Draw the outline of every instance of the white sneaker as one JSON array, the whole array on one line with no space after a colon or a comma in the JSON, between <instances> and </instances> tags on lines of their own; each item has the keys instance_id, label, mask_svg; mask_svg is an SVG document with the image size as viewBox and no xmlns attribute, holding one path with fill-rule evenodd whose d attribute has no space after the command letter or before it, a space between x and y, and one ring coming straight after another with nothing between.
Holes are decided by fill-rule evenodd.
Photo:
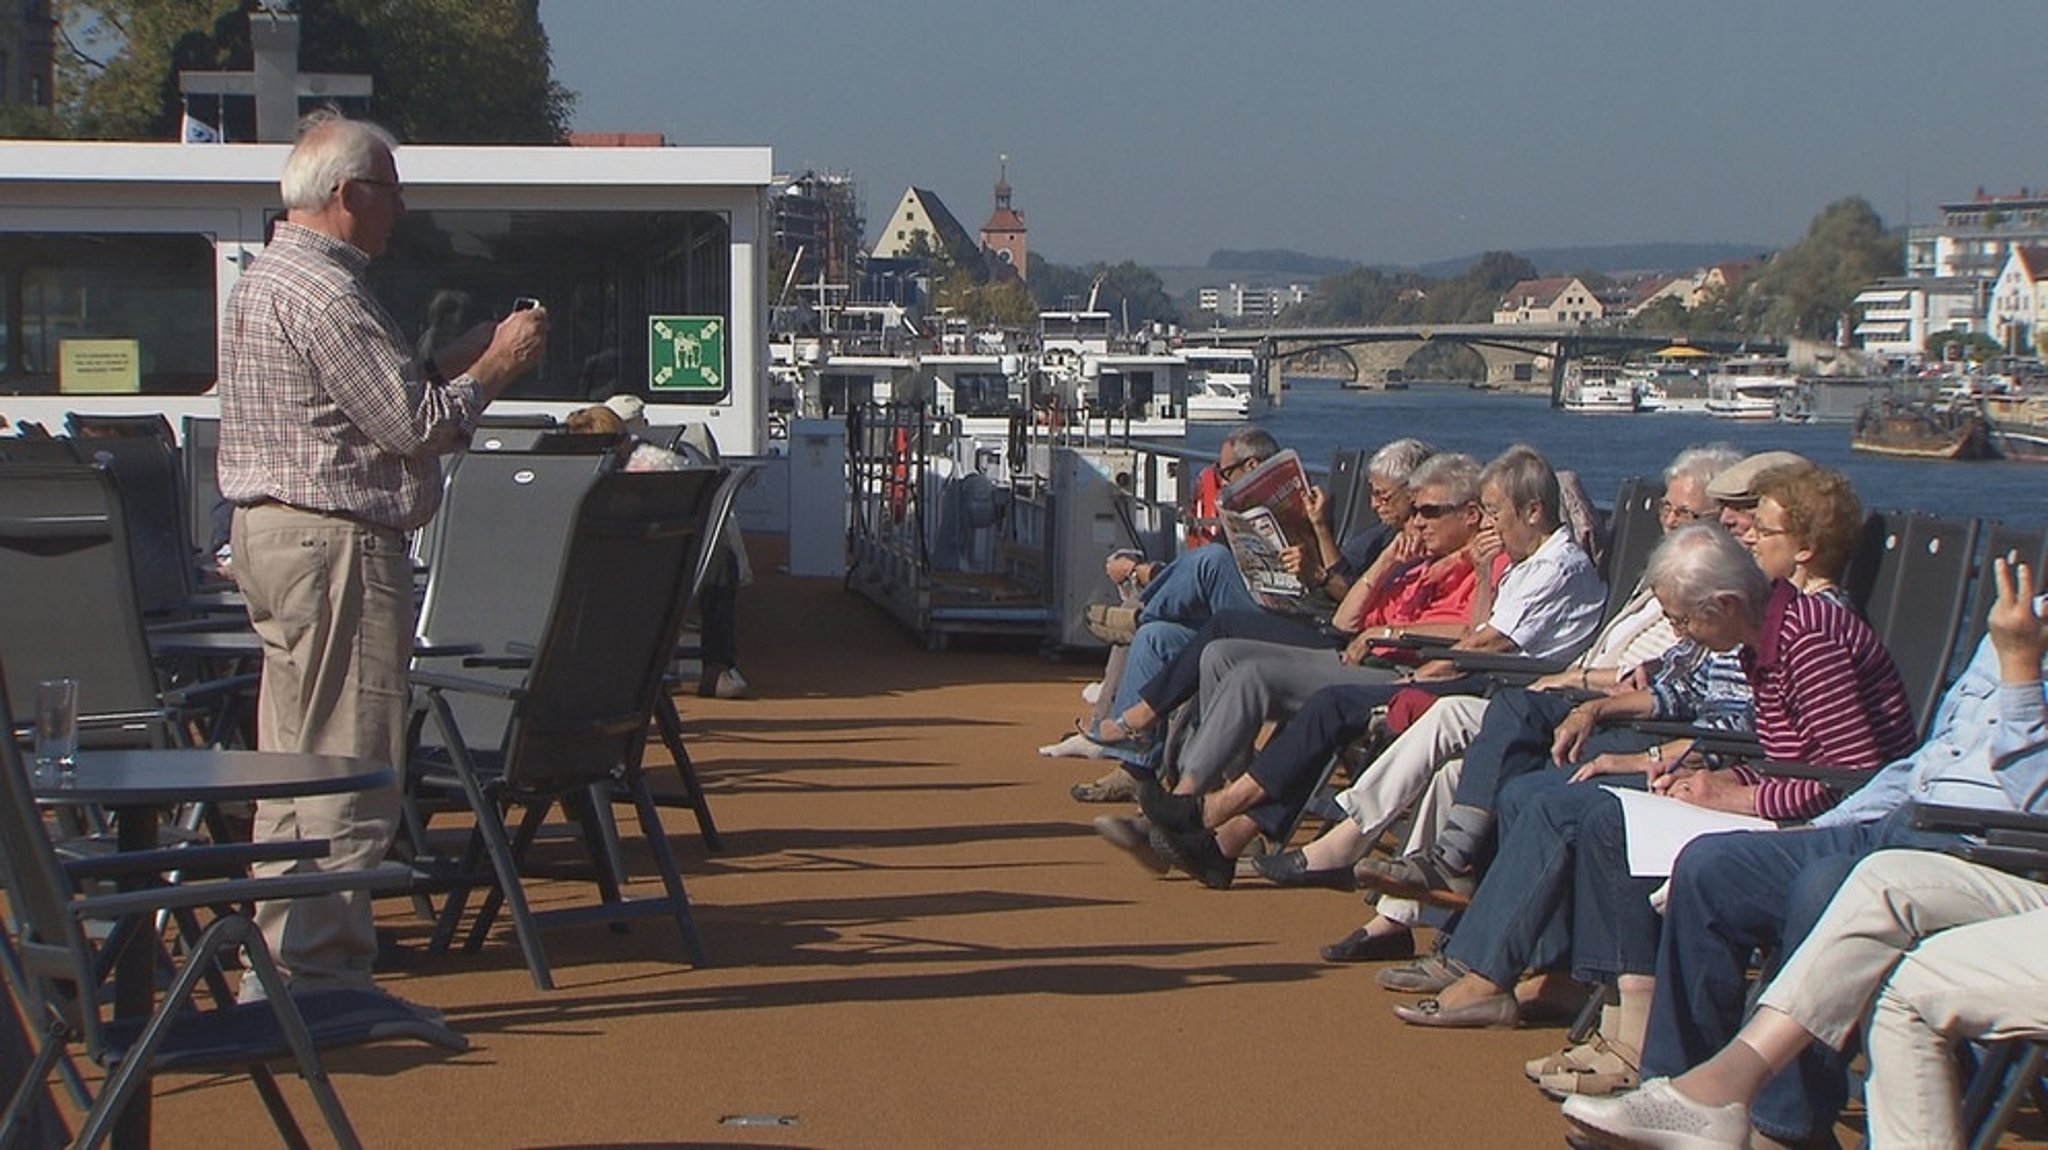
<instances>
[{"instance_id":1,"label":"white sneaker","mask_svg":"<svg viewBox=\"0 0 2048 1150\"><path fill-rule=\"evenodd\" d=\"M1675 1089L1668 1078L1652 1078L1636 1091L1607 1097L1576 1096L1566 1099L1562 1111L1569 1124L1595 1146L1642 1150L1750 1150L1752 1133L1745 1104L1709 1107L1689 1099Z\"/></svg>"},{"instance_id":2,"label":"white sneaker","mask_svg":"<svg viewBox=\"0 0 2048 1150\"><path fill-rule=\"evenodd\" d=\"M1095 681L1084 686L1080 692L1082 700L1090 706L1097 704L1100 700L1104 684L1100 681Z\"/></svg>"},{"instance_id":3,"label":"white sneaker","mask_svg":"<svg viewBox=\"0 0 2048 1150\"><path fill-rule=\"evenodd\" d=\"M728 668L721 672L713 685L711 695L716 698L729 700L747 698L750 691L750 684L736 668Z\"/></svg>"},{"instance_id":4,"label":"white sneaker","mask_svg":"<svg viewBox=\"0 0 2048 1150\"><path fill-rule=\"evenodd\" d=\"M1039 747L1037 752L1043 757L1072 757L1092 759L1107 758L1107 751L1099 745L1088 740L1077 731L1057 742Z\"/></svg>"}]
</instances>

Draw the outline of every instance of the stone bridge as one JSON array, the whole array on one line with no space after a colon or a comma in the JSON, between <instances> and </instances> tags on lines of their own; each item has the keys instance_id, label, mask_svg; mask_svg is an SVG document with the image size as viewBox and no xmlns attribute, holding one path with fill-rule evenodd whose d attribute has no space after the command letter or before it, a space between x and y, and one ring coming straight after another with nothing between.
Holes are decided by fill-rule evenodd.
<instances>
[{"instance_id":1,"label":"stone bridge","mask_svg":"<svg viewBox=\"0 0 2048 1150\"><path fill-rule=\"evenodd\" d=\"M1416 352L1433 341L1452 341L1471 349L1485 361L1488 386L1544 386L1557 401L1567 362L1589 356L1620 356L1632 351L1653 351L1679 339L1704 351L1769 350L1750 337L1731 335L1689 336L1584 325L1542 325L1458 324L1454 325L1400 325L1298 328L1222 329L1189 335L1190 341L1259 347L1268 358L1269 386L1278 393L1281 365L1288 357L1312 351L1339 351L1351 361L1355 374L1348 386L1366 388L1384 387L1393 371L1401 371Z\"/></svg>"}]
</instances>

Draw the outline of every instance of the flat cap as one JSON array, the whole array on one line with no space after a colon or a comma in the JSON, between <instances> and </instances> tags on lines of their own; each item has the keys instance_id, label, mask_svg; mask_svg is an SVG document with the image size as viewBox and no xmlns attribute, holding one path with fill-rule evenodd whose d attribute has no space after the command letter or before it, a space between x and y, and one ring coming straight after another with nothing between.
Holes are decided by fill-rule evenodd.
<instances>
[{"instance_id":1,"label":"flat cap","mask_svg":"<svg viewBox=\"0 0 2048 1150\"><path fill-rule=\"evenodd\" d=\"M1755 499L1754 487L1756 479L1765 472L1782 467L1810 463L1807 459L1797 454L1784 451L1768 451L1748 456L1718 474L1707 486L1707 495L1717 501L1739 503Z\"/></svg>"}]
</instances>

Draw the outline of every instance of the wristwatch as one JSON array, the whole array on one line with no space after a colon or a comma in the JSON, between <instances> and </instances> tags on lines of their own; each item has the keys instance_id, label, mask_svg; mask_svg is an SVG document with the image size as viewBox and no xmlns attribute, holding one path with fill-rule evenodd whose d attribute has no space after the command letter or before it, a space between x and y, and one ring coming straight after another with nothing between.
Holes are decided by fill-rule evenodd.
<instances>
[{"instance_id":1,"label":"wristwatch","mask_svg":"<svg viewBox=\"0 0 2048 1150\"><path fill-rule=\"evenodd\" d=\"M1646 757L1651 764L1662 764L1664 749L1662 743L1654 743L1646 751Z\"/></svg>"}]
</instances>

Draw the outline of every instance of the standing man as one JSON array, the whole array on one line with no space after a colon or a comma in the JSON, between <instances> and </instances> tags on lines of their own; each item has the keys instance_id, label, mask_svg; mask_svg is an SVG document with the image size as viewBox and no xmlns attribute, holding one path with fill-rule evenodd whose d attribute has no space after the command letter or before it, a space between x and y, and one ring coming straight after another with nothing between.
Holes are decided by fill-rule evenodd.
<instances>
[{"instance_id":1,"label":"standing man","mask_svg":"<svg viewBox=\"0 0 2048 1150\"><path fill-rule=\"evenodd\" d=\"M234 571L265 652L257 731L260 749L359 757L403 768L414 607L405 535L431 519L440 497L440 456L465 446L483 408L544 358L548 328L544 309L517 310L501 323L480 325L428 358L421 358L363 278L405 210L391 136L380 127L317 112L303 123L280 180L286 217L228 297L221 344L219 484L233 511ZM282 970L293 982L369 985L376 943L367 893L258 904L257 920ZM397 785L366 793L260 802L255 817L256 840L327 839L332 851L323 860L258 867L258 875L306 865L326 870L363 869L381 863L396 825Z\"/></svg>"}]
</instances>

